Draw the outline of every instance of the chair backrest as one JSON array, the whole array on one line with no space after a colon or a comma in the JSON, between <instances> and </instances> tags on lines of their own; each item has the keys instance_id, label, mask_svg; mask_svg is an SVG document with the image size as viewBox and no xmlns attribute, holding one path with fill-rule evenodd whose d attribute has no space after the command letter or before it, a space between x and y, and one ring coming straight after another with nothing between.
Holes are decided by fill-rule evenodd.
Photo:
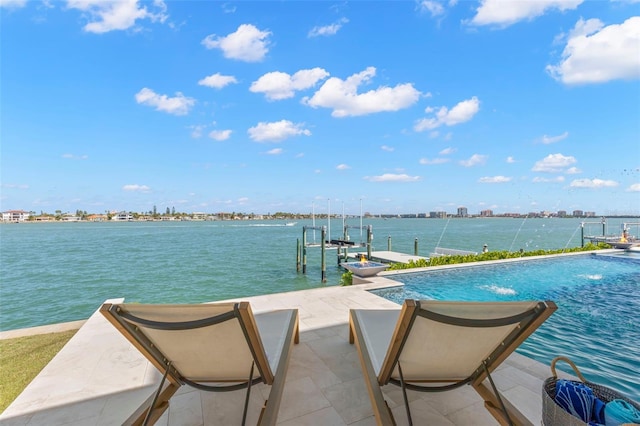
<instances>
[{"instance_id":1,"label":"chair backrest","mask_svg":"<svg viewBox=\"0 0 640 426\"><path fill-rule=\"evenodd\" d=\"M405 381L424 382L450 382L471 381L485 373L484 365L491 371L521 344L555 309L553 302L453 302L428 300L420 301L407 300L404 305L379 377L379 382L386 384L391 378L395 379L399 378L398 365L399 361Z\"/></svg>"},{"instance_id":2,"label":"chair backrest","mask_svg":"<svg viewBox=\"0 0 640 426\"><path fill-rule=\"evenodd\" d=\"M274 379L248 302L230 303L174 305L124 304L105 304L100 311L163 373L169 368L169 375L181 383L186 379L193 382L239 382L248 380L253 361L257 362L252 378L262 377L266 384Z\"/></svg>"}]
</instances>

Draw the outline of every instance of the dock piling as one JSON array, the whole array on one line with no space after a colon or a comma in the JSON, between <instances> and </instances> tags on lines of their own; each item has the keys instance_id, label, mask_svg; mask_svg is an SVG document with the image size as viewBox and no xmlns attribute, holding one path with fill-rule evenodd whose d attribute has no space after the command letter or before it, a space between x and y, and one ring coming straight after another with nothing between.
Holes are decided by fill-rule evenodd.
<instances>
[{"instance_id":1,"label":"dock piling","mask_svg":"<svg viewBox=\"0 0 640 426\"><path fill-rule=\"evenodd\" d=\"M302 274L306 274L307 257L307 253L306 232L306 226L303 227L302 248Z\"/></svg>"},{"instance_id":2,"label":"dock piling","mask_svg":"<svg viewBox=\"0 0 640 426\"><path fill-rule=\"evenodd\" d=\"M327 228L323 225L321 232L322 237L321 256L321 280L324 284L326 281L326 257L325 259L326 251L326 244Z\"/></svg>"}]
</instances>

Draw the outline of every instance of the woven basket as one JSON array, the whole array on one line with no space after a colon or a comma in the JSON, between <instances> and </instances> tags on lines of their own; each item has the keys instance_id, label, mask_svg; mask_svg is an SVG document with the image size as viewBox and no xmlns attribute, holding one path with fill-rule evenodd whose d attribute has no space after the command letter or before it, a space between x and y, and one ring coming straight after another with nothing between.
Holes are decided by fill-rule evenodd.
<instances>
[{"instance_id":1,"label":"woven basket","mask_svg":"<svg viewBox=\"0 0 640 426\"><path fill-rule=\"evenodd\" d=\"M595 396L606 403L616 399L621 399L627 401L636 408L640 410L640 404L635 402L613 390L607 387L587 381L572 361L566 357L560 356L553 359L551 363L551 370L553 375L545 380L543 386L543 412L542 421L544 426L589 426L579 418L574 416L565 410L555 402L557 377L555 366L557 361L561 360L568 363L581 381L571 381L575 383L583 383L591 388Z\"/></svg>"}]
</instances>

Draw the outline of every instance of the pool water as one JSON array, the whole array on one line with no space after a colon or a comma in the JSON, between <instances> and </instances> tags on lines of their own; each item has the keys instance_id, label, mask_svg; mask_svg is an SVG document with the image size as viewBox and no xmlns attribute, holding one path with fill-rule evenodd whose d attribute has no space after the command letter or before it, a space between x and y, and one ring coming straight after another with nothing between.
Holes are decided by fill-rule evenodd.
<instances>
[{"instance_id":1,"label":"pool water","mask_svg":"<svg viewBox=\"0 0 640 426\"><path fill-rule=\"evenodd\" d=\"M575 362L587 380L615 389L636 401L640 401L640 255L625 253L621 255L585 255L480 266L399 275L392 277L405 285L373 291L377 295L401 304L406 299L421 299L479 301L552 300L558 305L558 310L528 339L519 347L518 352L548 365L555 356L565 355ZM557 368L566 369L564 363L558 363Z\"/></svg>"}]
</instances>

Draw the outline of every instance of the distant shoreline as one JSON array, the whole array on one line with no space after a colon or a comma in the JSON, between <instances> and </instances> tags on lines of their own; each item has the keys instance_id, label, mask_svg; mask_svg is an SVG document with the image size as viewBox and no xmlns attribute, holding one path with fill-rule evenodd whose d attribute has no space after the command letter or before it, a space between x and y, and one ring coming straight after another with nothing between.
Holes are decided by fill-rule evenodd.
<instances>
[{"instance_id":1,"label":"distant shoreline","mask_svg":"<svg viewBox=\"0 0 640 426\"><path fill-rule=\"evenodd\" d=\"M0 224L7 225L25 224L78 223L90 223L94 224L107 223L137 223L190 222L236 222L269 221L314 220L327 220L326 215L313 217L304 215L288 218L251 218L199 219L185 218L161 219L101 220L85 220L81 219L73 220L24 220L20 221L0 220ZM455 216L455 215L444 217L429 217L427 216L417 217L413 215L382 215L362 217L366 220L379 219L421 219L426 220L459 219L463 220L478 219L558 219L562 220L569 219L597 220L606 219L640 219L640 215L588 216L590 217L566 216L562 217L558 216L530 216L526 215L518 216L504 215L482 216L477 215L464 217ZM359 219L360 216L347 215L344 219ZM342 220L342 216L335 215L330 218L333 220Z\"/></svg>"}]
</instances>

